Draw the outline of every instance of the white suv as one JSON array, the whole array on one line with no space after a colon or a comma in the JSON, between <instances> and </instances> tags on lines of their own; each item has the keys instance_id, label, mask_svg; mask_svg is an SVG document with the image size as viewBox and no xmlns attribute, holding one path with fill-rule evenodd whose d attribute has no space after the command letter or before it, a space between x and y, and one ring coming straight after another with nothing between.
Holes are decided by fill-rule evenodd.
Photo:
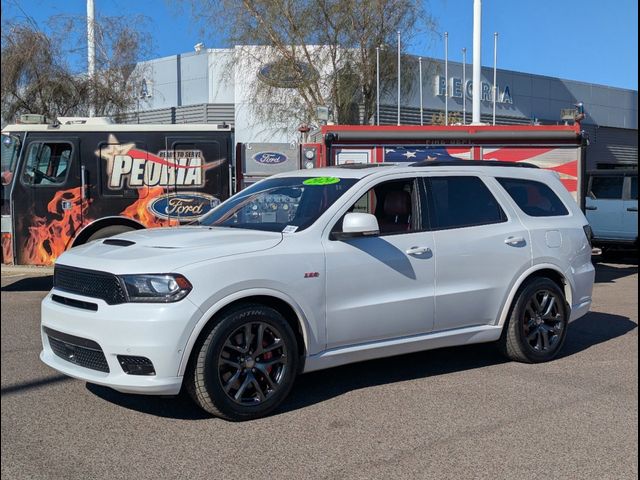
<instances>
[{"instance_id":1,"label":"white suv","mask_svg":"<svg viewBox=\"0 0 640 480\"><path fill-rule=\"evenodd\" d=\"M462 344L497 342L510 359L533 363L553 359L562 347L569 323L589 311L594 276L587 222L577 205L552 171L478 164L455 165L340 168L285 173L258 182L214 209L198 226L136 231L77 247L60 256L55 268L54 287L42 303L42 361L62 373L124 392L177 395L183 384L197 403L209 413L238 421L263 416L278 406L288 394L297 374L369 359Z\"/></svg>"}]
</instances>

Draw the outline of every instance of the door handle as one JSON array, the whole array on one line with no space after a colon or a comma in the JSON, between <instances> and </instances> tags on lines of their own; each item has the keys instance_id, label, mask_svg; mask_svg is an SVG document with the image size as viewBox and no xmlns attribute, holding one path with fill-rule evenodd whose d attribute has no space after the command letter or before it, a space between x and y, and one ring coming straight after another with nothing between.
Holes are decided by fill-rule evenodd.
<instances>
[{"instance_id":1,"label":"door handle","mask_svg":"<svg viewBox=\"0 0 640 480\"><path fill-rule=\"evenodd\" d=\"M427 254L431 253L431 249L427 247L414 246L406 250L405 253L408 255L416 255Z\"/></svg>"},{"instance_id":2,"label":"door handle","mask_svg":"<svg viewBox=\"0 0 640 480\"><path fill-rule=\"evenodd\" d=\"M597 207L595 206L586 206L585 209L588 210L597 210Z\"/></svg>"},{"instance_id":3,"label":"door handle","mask_svg":"<svg viewBox=\"0 0 640 480\"><path fill-rule=\"evenodd\" d=\"M87 194L86 190L87 186L86 177L86 168L83 164L81 167L81 198L83 201L87 199Z\"/></svg>"},{"instance_id":4,"label":"door handle","mask_svg":"<svg viewBox=\"0 0 640 480\"><path fill-rule=\"evenodd\" d=\"M636 207L631 207L627 208L627 211L633 212L637 212L638 210L638 208Z\"/></svg>"},{"instance_id":5,"label":"door handle","mask_svg":"<svg viewBox=\"0 0 640 480\"><path fill-rule=\"evenodd\" d=\"M511 246L515 246L520 244L525 243L525 238L521 236L509 236L511 237L507 237L504 241L504 243Z\"/></svg>"}]
</instances>

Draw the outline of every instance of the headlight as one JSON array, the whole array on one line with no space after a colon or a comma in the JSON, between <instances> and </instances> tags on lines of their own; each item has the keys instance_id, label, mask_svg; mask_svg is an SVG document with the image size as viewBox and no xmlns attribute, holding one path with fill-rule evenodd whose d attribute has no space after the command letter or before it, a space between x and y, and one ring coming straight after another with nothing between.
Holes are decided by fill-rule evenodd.
<instances>
[{"instance_id":1,"label":"headlight","mask_svg":"<svg viewBox=\"0 0 640 480\"><path fill-rule=\"evenodd\" d=\"M122 279L127 291L128 298L130 302L159 302L166 303L179 301L185 297L192 289L192 285L184 276L177 274L144 274L142 275L124 275L120 277Z\"/></svg>"}]
</instances>

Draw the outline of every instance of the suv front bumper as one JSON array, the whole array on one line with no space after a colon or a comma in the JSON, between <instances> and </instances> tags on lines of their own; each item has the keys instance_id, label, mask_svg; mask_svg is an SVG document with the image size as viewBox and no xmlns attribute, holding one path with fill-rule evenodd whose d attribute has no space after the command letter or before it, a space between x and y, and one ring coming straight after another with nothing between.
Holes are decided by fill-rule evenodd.
<instances>
[{"instance_id":1,"label":"suv front bumper","mask_svg":"<svg viewBox=\"0 0 640 480\"><path fill-rule=\"evenodd\" d=\"M173 395L179 393L183 379L178 373L188 339L193 327L201 315L201 311L187 299L174 303L156 304L129 303L117 305L109 305L101 300L54 290L43 301L41 307L41 331L43 347L40 357L44 363L66 375L128 393ZM144 357L152 361L155 375L135 375L125 373L118 359L117 355ZM99 310L93 311L62 304L52 300L53 294L79 301L97 304ZM50 341L49 334L54 340Z\"/></svg>"}]
</instances>

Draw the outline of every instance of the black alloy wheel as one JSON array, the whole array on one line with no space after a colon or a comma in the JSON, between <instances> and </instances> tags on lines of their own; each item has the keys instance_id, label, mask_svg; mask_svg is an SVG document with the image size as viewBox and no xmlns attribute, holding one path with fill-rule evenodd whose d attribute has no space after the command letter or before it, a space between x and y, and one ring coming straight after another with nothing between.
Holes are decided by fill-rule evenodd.
<instances>
[{"instance_id":1,"label":"black alloy wheel","mask_svg":"<svg viewBox=\"0 0 640 480\"><path fill-rule=\"evenodd\" d=\"M194 348L192 359L185 375L185 387L197 404L206 411L216 416L233 421L254 419L269 414L283 401L292 387L298 368L298 347L296 338L291 326L279 312L272 308L262 305L251 304L240 306L223 314L204 330Z\"/></svg>"},{"instance_id":2,"label":"black alloy wheel","mask_svg":"<svg viewBox=\"0 0 640 480\"><path fill-rule=\"evenodd\" d=\"M516 361L530 363L538 363L553 359L561 349L566 337L570 311L563 292L553 280L543 277L536 277L527 281L519 290L499 341L500 350L509 358Z\"/></svg>"},{"instance_id":3,"label":"black alloy wheel","mask_svg":"<svg viewBox=\"0 0 640 480\"><path fill-rule=\"evenodd\" d=\"M541 289L533 294L526 306L522 320L527 343L531 349L536 352L544 352L553 350L562 337L565 323L564 313L563 298L559 298L554 292L546 289Z\"/></svg>"},{"instance_id":4,"label":"black alloy wheel","mask_svg":"<svg viewBox=\"0 0 640 480\"><path fill-rule=\"evenodd\" d=\"M287 349L281 334L276 327L263 322L248 323L234 331L223 344L218 361L218 373L223 389L231 400L242 405L256 405L270 398L280 387L286 376L287 364Z\"/></svg>"}]
</instances>

